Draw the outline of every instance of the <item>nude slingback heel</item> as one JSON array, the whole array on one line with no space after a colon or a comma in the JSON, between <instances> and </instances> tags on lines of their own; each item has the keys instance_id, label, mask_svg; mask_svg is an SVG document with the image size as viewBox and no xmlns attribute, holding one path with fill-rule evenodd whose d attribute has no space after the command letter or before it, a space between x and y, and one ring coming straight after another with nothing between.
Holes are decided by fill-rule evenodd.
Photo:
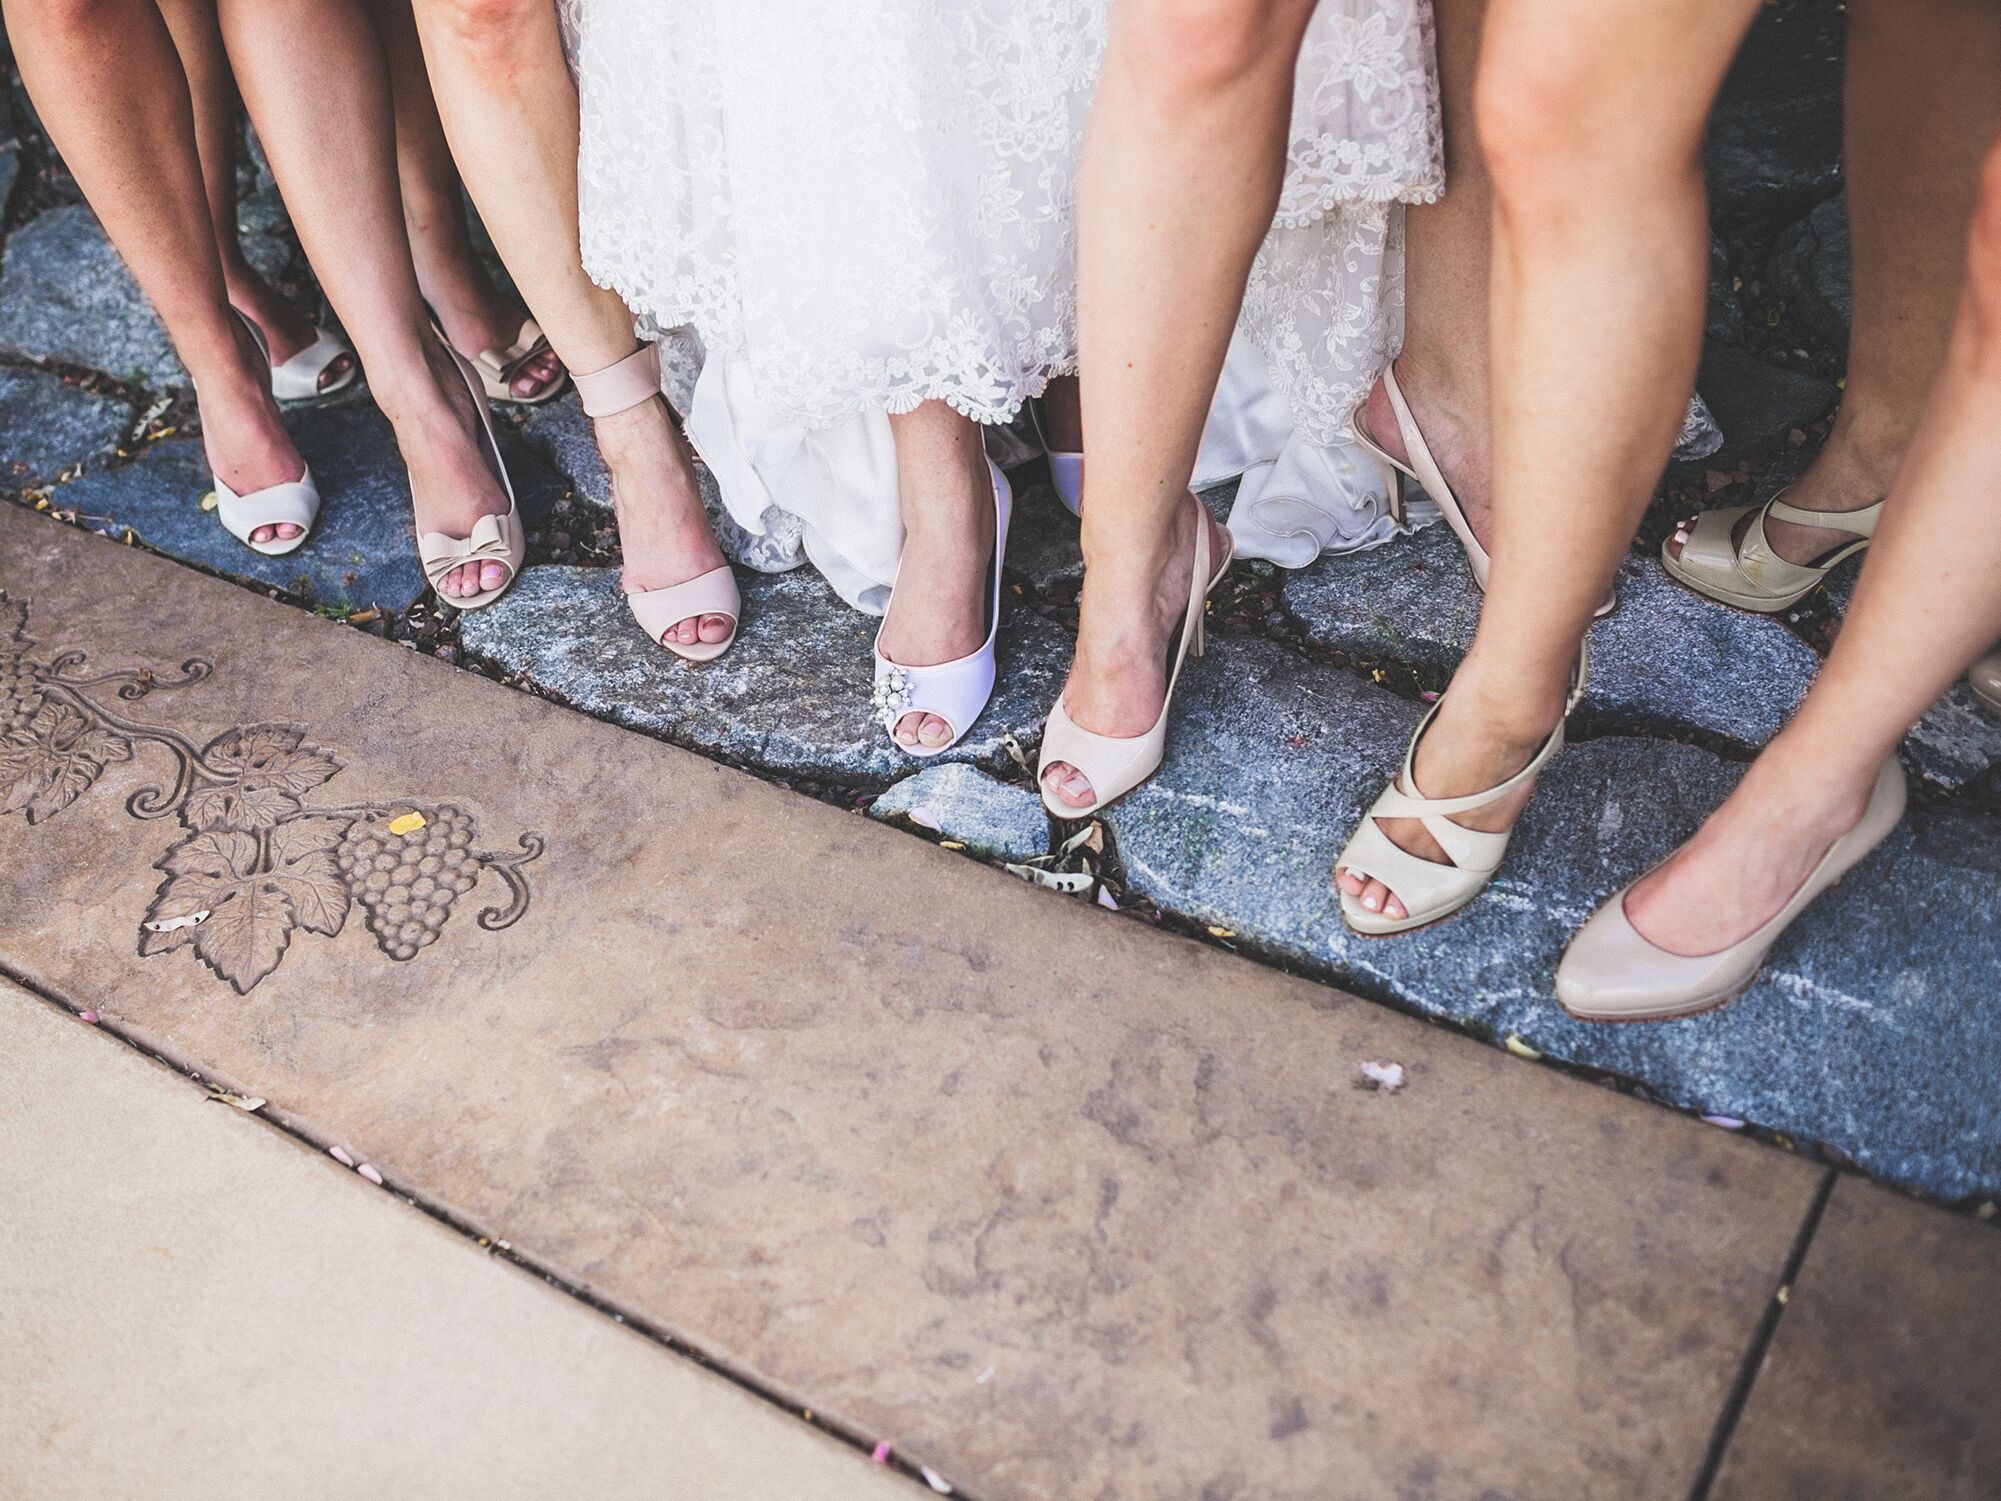
<instances>
[{"instance_id":1,"label":"nude slingback heel","mask_svg":"<svg viewBox=\"0 0 2001 1501\"><path fill-rule=\"evenodd\" d=\"M301 477L243 494L236 493L217 475L211 473L217 519L224 529L251 550L265 556L284 556L297 550L309 539L320 509L321 498L308 465L302 463ZM267 368L270 364L268 342L255 321L232 308L239 321L249 332ZM256 529L288 524L300 527L299 535L290 539L251 540Z\"/></svg>"},{"instance_id":2,"label":"nude slingback heel","mask_svg":"<svg viewBox=\"0 0 2001 1501\"><path fill-rule=\"evenodd\" d=\"M929 666L906 666L893 662L882 653L879 626L873 651L875 685L872 700L883 727L898 750L924 759L935 756L957 744L977 720L991 697L996 677L995 651L1001 602L1002 569L1012 510L1012 491L1000 470L989 461L996 526L991 572L989 629L983 644L975 652L946 663ZM951 738L940 746L906 745L894 738L894 726L909 714L932 714L951 727Z\"/></svg>"},{"instance_id":3,"label":"nude slingback heel","mask_svg":"<svg viewBox=\"0 0 2001 1501\"><path fill-rule=\"evenodd\" d=\"M1113 737L1085 730L1071 719L1061 697L1047 719L1038 761L1037 778L1045 808L1061 820L1090 817L1143 783L1158 770L1164 758L1167 721L1183 667L1190 656L1199 658L1205 649L1204 616L1208 596L1228 572L1234 557L1234 545L1226 530L1220 560L1212 562L1211 529L1206 509L1191 491L1190 503L1198 508L1196 544L1186 612L1160 713L1151 728L1135 737ZM1043 779L1049 767L1058 761L1076 768L1091 784L1094 800L1086 807L1073 807L1054 798Z\"/></svg>"},{"instance_id":4,"label":"nude slingback heel","mask_svg":"<svg viewBox=\"0 0 2001 1501\"><path fill-rule=\"evenodd\" d=\"M345 341L322 326L316 325L314 341L282 363L271 363L266 347L266 363L270 366L273 396L282 401L305 401L333 395L350 388L359 377L359 365L353 350ZM322 375L337 360L344 356L350 360L348 369L323 389L320 383Z\"/></svg>"},{"instance_id":5,"label":"nude slingback heel","mask_svg":"<svg viewBox=\"0 0 2001 1501\"><path fill-rule=\"evenodd\" d=\"M652 641L683 660L699 664L717 659L734 644L741 612L740 593L730 566L726 563L682 583L655 589L625 591L625 599L634 617ZM613 416L661 396L658 346L643 341L632 354L599 371L571 376L586 415L593 419ZM731 621L731 631L722 641L685 643L663 640L666 630L681 621L711 614L725 616Z\"/></svg>"},{"instance_id":6,"label":"nude slingback heel","mask_svg":"<svg viewBox=\"0 0 2001 1501\"><path fill-rule=\"evenodd\" d=\"M1406 912L1401 919L1370 910L1345 889L1338 892L1345 925L1363 937L1385 937L1411 932L1451 917L1475 900L1499 871L1512 837L1513 826L1498 833L1472 829L1453 821L1452 815L1476 811L1502 800L1529 783L1563 747L1568 715L1583 698L1588 680L1589 654L1582 649L1563 716L1526 766L1489 790L1456 797L1429 798L1416 785L1414 766L1420 742L1436 716L1442 698L1429 709L1412 736L1400 771L1370 808L1336 861L1336 870L1380 882L1393 893ZM1381 830L1380 819L1416 819L1445 852L1450 863L1434 862L1401 848Z\"/></svg>"},{"instance_id":7,"label":"nude slingback heel","mask_svg":"<svg viewBox=\"0 0 2001 1501\"><path fill-rule=\"evenodd\" d=\"M1051 447L1042 418L1040 397L1028 403L1032 423L1047 458L1053 488L1059 499L1073 515L1081 516L1084 455L1080 452L1057 450Z\"/></svg>"},{"instance_id":8,"label":"nude slingback heel","mask_svg":"<svg viewBox=\"0 0 2001 1501\"><path fill-rule=\"evenodd\" d=\"M1753 983L1773 947L1800 913L1871 853L1897 827L1906 806L1906 784L1894 753L1881 769L1863 815L1853 829L1836 840L1803 885L1773 917L1741 941L1710 955L1688 957L1658 948L1635 929L1624 907L1631 882L1600 907L1574 937L1557 970L1556 994L1563 1011L1582 1020L1602 1022L1665 1020L1702 1013L1735 998Z\"/></svg>"},{"instance_id":9,"label":"nude slingback heel","mask_svg":"<svg viewBox=\"0 0 2001 1501\"><path fill-rule=\"evenodd\" d=\"M469 596L438 595L442 601L461 611L483 608L497 601L517 580L526 557L525 534L511 480L501 454L490 410L476 372L463 356L441 339L472 399L476 418L476 434L485 462L507 497L508 509L504 514L481 516L466 539L435 532L420 533L416 541L423 573L435 591L451 570L468 564L499 563L507 569L507 578L498 586Z\"/></svg>"},{"instance_id":10,"label":"nude slingback heel","mask_svg":"<svg viewBox=\"0 0 2001 1501\"><path fill-rule=\"evenodd\" d=\"M1364 424L1367 397L1351 412L1350 427L1356 442L1376 459L1388 492L1391 518L1399 525L1407 525L1408 487L1415 486L1434 502L1463 549L1478 587L1486 591L1492 559L1470 526L1463 509L1431 451L1400 386L1393 363L1383 369L1382 378L1410 463L1396 459L1375 441ZM1599 619L1609 615L1618 607L1616 588L1594 612Z\"/></svg>"},{"instance_id":11,"label":"nude slingback heel","mask_svg":"<svg viewBox=\"0 0 2001 1501\"><path fill-rule=\"evenodd\" d=\"M1678 558L1663 544L1660 561L1671 576L1697 593L1740 609L1767 614L1787 611L1824 582L1834 569L1869 546L1885 502L1847 511L1829 512L1803 510L1784 503L1783 490L1761 505L1731 507L1704 512L1690 529ZM1773 550L1764 528L1768 517L1847 534L1849 539L1805 565L1792 563ZM1747 517L1751 518L1740 539L1737 535L1738 525Z\"/></svg>"}]
</instances>

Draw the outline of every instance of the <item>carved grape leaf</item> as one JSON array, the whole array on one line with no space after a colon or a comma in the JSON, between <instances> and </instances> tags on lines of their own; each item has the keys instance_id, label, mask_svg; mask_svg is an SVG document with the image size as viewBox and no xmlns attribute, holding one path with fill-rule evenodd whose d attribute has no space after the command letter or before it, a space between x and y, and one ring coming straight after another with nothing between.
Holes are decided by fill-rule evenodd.
<instances>
[{"instance_id":1,"label":"carved grape leaf","mask_svg":"<svg viewBox=\"0 0 2001 1501\"><path fill-rule=\"evenodd\" d=\"M191 946L202 963L244 995L278 966L301 919L284 884L261 868L264 846L257 835L235 830L194 833L171 849L155 866L167 873L147 913L139 947L143 956ZM201 921L165 932L153 931L155 925L194 918L206 912Z\"/></svg>"},{"instance_id":2,"label":"carved grape leaf","mask_svg":"<svg viewBox=\"0 0 2001 1501\"><path fill-rule=\"evenodd\" d=\"M331 937L339 934L350 907L350 893L336 865L334 852L347 831L349 820L326 817L303 817L279 825L270 835L271 879L287 898L303 928Z\"/></svg>"},{"instance_id":3,"label":"carved grape leaf","mask_svg":"<svg viewBox=\"0 0 2001 1501\"><path fill-rule=\"evenodd\" d=\"M261 724L236 728L214 739L204 751L203 759L216 775L190 795L181 811L182 821L190 828L206 831L228 829L248 831L271 828L300 811L302 795L325 782L342 769L339 760L319 747L301 745L304 731L295 725Z\"/></svg>"},{"instance_id":4,"label":"carved grape leaf","mask_svg":"<svg viewBox=\"0 0 2001 1501\"><path fill-rule=\"evenodd\" d=\"M38 824L59 812L92 786L107 764L131 759L133 752L129 740L100 726L68 703L44 701L29 724L0 738L0 815L25 810L29 824Z\"/></svg>"}]
</instances>

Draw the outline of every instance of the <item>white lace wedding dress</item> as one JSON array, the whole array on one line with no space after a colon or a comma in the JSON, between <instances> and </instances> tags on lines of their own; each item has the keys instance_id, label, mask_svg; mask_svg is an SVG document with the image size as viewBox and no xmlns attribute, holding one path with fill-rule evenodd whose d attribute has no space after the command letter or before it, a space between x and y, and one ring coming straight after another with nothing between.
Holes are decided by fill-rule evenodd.
<instances>
[{"instance_id":1,"label":"white lace wedding dress","mask_svg":"<svg viewBox=\"0 0 2001 1501\"><path fill-rule=\"evenodd\" d=\"M1103 49L1110 0L560 0L582 102L581 207L584 262L658 332L682 339L670 386L735 518L751 535L747 562L773 569L809 557L851 603L880 611L902 546L888 415L937 397L983 423L1006 424L1053 376L1075 370L1072 213L1078 149ZM1377 474L1346 439L1347 416L1401 340L1400 203L1432 200L1444 187L1429 0L1322 0L1301 61L1283 205L1258 261L1203 449L1198 480L1244 475L1232 524L1246 552L1300 566L1323 550L1371 547L1392 535Z\"/></svg>"}]
</instances>

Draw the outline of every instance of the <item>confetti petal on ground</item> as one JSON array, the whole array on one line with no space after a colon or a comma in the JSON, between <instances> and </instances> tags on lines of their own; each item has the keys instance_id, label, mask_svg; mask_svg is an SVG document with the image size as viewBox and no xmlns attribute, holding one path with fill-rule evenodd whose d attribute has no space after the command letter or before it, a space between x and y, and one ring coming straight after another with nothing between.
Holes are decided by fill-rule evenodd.
<instances>
[{"instance_id":1,"label":"confetti petal on ground","mask_svg":"<svg viewBox=\"0 0 2001 1501\"><path fill-rule=\"evenodd\" d=\"M1518 1035L1510 1034L1505 1040L1504 1045L1509 1052L1525 1059L1536 1060L1544 1057L1541 1052L1524 1041Z\"/></svg>"},{"instance_id":2,"label":"confetti petal on ground","mask_svg":"<svg viewBox=\"0 0 2001 1501\"><path fill-rule=\"evenodd\" d=\"M383 1177L371 1164L363 1163L356 1168L357 1173L366 1180L377 1186L383 1186Z\"/></svg>"},{"instance_id":3,"label":"confetti petal on ground","mask_svg":"<svg viewBox=\"0 0 2001 1501\"><path fill-rule=\"evenodd\" d=\"M420 813L413 811L393 819L387 826L390 833L401 836L412 833L426 827L426 818Z\"/></svg>"},{"instance_id":4,"label":"confetti petal on ground","mask_svg":"<svg viewBox=\"0 0 2001 1501\"><path fill-rule=\"evenodd\" d=\"M352 1169L355 1165L354 1160L342 1147L335 1145L328 1149L328 1154L344 1166Z\"/></svg>"},{"instance_id":5,"label":"confetti petal on ground","mask_svg":"<svg viewBox=\"0 0 2001 1501\"><path fill-rule=\"evenodd\" d=\"M1381 1092L1394 1092L1402 1088L1406 1081L1405 1071L1400 1063L1386 1061L1369 1061L1361 1064L1361 1072L1370 1085Z\"/></svg>"},{"instance_id":6,"label":"confetti petal on ground","mask_svg":"<svg viewBox=\"0 0 2001 1501\"><path fill-rule=\"evenodd\" d=\"M889 1462L892 1451L891 1445L886 1441L878 1441L872 1453L871 1458L875 1463L885 1465Z\"/></svg>"},{"instance_id":7,"label":"confetti petal on ground","mask_svg":"<svg viewBox=\"0 0 2001 1501\"><path fill-rule=\"evenodd\" d=\"M929 1467L921 1467L920 1473L927 1484L935 1492L941 1495L949 1495L953 1493L953 1487L947 1482L935 1471Z\"/></svg>"}]
</instances>

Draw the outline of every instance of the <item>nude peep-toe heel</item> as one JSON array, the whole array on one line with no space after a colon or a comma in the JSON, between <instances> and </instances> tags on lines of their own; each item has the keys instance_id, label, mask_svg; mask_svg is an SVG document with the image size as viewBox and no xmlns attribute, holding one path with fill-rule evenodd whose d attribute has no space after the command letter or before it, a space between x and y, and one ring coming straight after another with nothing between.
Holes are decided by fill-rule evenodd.
<instances>
[{"instance_id":1,"label":"nude peep-toe heel","mask_svg":"<svg viewBox=\"0 0 2001 1501\"><path fill-rule=\"evenodd\" d=\"M217 519L224 529L253 551L265 556L285 556L302 547L311 535L322 501L309 468L303 461L300 478L239 495L216 474L211 474ZM239 311L232 309L252 338L266 367L270 367L268 342L257 324ZM262 542L251 540L256 530L286 524L300 528L298 536L287 539L275 538Z\"/></svg>"},{"instance_id":2,"label":"nude peep-toe heel","mask_svg":"<svg viewBox=\"0 0 2001 1501\"><path fill-rule=\"evenodd\" d=\"M1855 510L1832 512L1809 511L1786 504L1783 490L1761 505L1730 507L1704 512L1689 530L1678 557L1663 546L1660 559L1668 574L1693 591L1736 608L1761 613L1783 613L1821 585L1837 567L1868 548L1884 507L1882 501ZM1807 564L1794 564L1774 551L1766 534L1766 520L1770 518L1845 534L1848 539ZM1737 528L1749 518L1740 538Z\"/></svg>"},{"instance_id":3,"label":"nude peep-toe heel","mask_svg":"<svg viewBox=\"0 0 2001 1501\"><path fill-rule=\"evenodd\" d=\"M1563 716L1525 766L1491 789L1457 797L1429 798L1416 785L1414 767L1420 742L1436 716L1443 697L1428 710L1412 736L1400 771L1368 810L1336 862L1336 869L1386 885L1406 911L1400 919L1364 907L1358 898L1344 890L1339 893L1343 920L1353 932L1366 937L1386 937L1412 932L1451 917L1475 900L1500 870L1514 829L1495 832L1472 829L1453 821L1453 815L1474 812L1504 799L1530 782L1563 747L1568 716L1586 693L1590 654L1582 649ZM1449 863L1429 860L1401 848L1380 827L1380 819L1416 819L1445 853Z\"/></svg>"},{"instance_id":4,"label":"nude peep-toe heel","mask_svg":"<svg viewBox=\"0 0 2001 1501\"><path fill-rule=\"evenodd\" d=\"M875 686L871 702L896 748L919 758L931 758L955 746L975 723L990 699L996 678L996 646L1001 600L1002 569L1012 510L1012 491L1000 470L989 461L996 526L990 581L989 630L981 647L967 656L933 666L906 666L893 662L882 652L880 627L873 650ZM894 738L894 726L909 714L932 714L947 723L952 738L938 746L906 745Z\"/></svg>"},{"instance_id":5,"label":"nude peep-toe heel","mask_svg":"<svg viewBox=\"0 0 2001 1501\"><path fill-rule=\"evenodd\" d=\"M684 661L700 664L719 658L735 643L742 599L732 570L726 562L691 579L658 589L624 591L628 608L650 639ZM616 415L661 396L658 348L644 341L632 354L596 372L570 375L586 416L594 420ZM667 630L682 621L706 615L726 616L732 627L722 641L685 643L663 639Z\"/></svg>"},{"instance_id":6,"label":"nude peep-toe heel","mask_svg":"<svg viewBox=\"0 0 2001 1501\"><path fill-rule=\"evenodd\" d=\"M1204 617L1209 593L1224 579L1234 558L1234 544L1225 530L1220 559L1213 558L1208 513L1191 491L1190 503L1198 508L1196 544L1187 607L1160 713L1151 728L1135 737L1113 737L1086 730L1072 720L1061 697L1046 720L1036 776L1046 810L1060 819L1088 818L1139 786L1158 770L1164 758L1167 722L1182 669L1190 656L1199 658L1205 650ZM1094 799L1090 805L1076 808L1054 798L1043 779L1049 767L1058 761L1072 766L1090 782Z\"/></svg>"},{"instance_id":7,"label":"nude peep-toe heel","mask_svg":"<svg viewBox=\"0 0 2001 1501\"><path fill-rule=\"evenodd\" d=\"M1556 975L1556 994L1563 1011L1578 1019L1597 1022L1665 1021L1709 1011L1735 998L1753 983L1774 946L1797 917L1876 848L1900 823L1908 796L1901 768L1894 753L1883 765L1862 816L1854 828L1836 840L1803 885L1773 917L1741 941L1708 956L1680 956L1657 947L1638 932L1625 911L1626 897L1636 882L1621 888L1578 930L1561 962Z\"/></svg>"},{"instance_id":8,"label":"nude peep-toe heel","mask_svg":"<svg viewBox=\"0 0 2001 1501\"><path fill-rule=\"evenodd\" d=\"M517 580L526 557L525 534L511 480L501 454L490 410L476 371L465 358L441 339L472 399L476 418L475 433L483 458L508 500L508 509L504 514L481 516L466 539L435 532L419 533L417 547L423 572L435 591L454 568L491 562L505 566L508 575L498 587L463 596L439 595L440 599L461 612L482 608L496 602Z\"/></svg>"},{"instance_id":9,"label":"nude peep-toe heel","mask_svg":"<svg viewBox=\"0 0 2001 1501\"><path fill-rule=\"evenodd\" d=\"M315 325L315 340L283 362L272 363L266 348L266 362L270 369L273 396L280 401L307 401L334 395L351 387L359 377L359 364L350 345L324 327ZM320 380L327 369L344 355L349 361L348 368L323 388Z\"/></svg>"},{"instance_id":10,"label":"nude peep-toe heel","mask_svg":"<svg viewBox=\"0 0 2001 1501\"><path fill-rule=\"evenodd\" d=\"M1391 518L1400 526L1407 525L1409 491L1413 486L1431 499L1462 546L1477 585L1485 592L1491 567L1490 556L1473 531L1458 500L1436 460L1399 384L1394 363L1385 367L1381 375L1410 462L1396 459L1374 440L1364 424L1367 396L1352 412L1349 425L1357 442L1378 461L1388 493ZM1595 611L1598 619L1610 615L1617 607L1618 597L1615 589Z\"/></svg>"}]
</instances>

